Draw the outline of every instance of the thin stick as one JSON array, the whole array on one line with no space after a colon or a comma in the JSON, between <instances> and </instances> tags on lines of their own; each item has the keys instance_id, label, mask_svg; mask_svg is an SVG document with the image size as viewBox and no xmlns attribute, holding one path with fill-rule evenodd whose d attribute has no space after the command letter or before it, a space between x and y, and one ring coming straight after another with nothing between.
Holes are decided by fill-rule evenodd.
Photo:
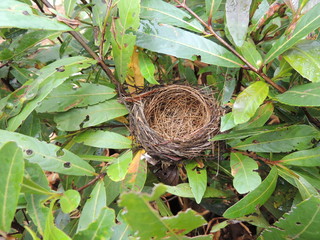
<instances>
[{"instance_id":1,"label":"thin stick","mask_svg":"<svg viewBox=\"0 0 320 240\"><path fill-rule=\"evenodd\" d=\"M83 186L77 189L75 189L79 192L83 191L84 189L94 184L99 180L104 178L106 174L107 173L101 173L92 180Z\"/></svg>"},{"instance_id":2,"label":"thin stick","mask_svg":"<svg viewBox=\"0 0 320 240\"><path fill-rule=\"evenodd\" d=\"M180 5L178 6L183 8L187 11L193 16L205 27L206 27L210 34L212 35L228 49L236 56L246 64L243 68L248 69L256 73L281 93L285 92L287 90L286 89L272 81L268 76L264 74L261 70L256 68L249 62L221 37L212 29L212 26L206 23L194 12L186 5L185 1L181 2L178 0L173 0Z\"/></svg>"},{"instance_id":3,"label":"thin stick","mask_svg":"<svg viewBox=\"0 0 320 240\"><path fill-rule=\"evenodd\" d=\"M123 91L122 88L120 84L115 77L113 73L101 58L91 49L83 38L78 32L72 31L68 31L68 33L74 37L80 44L97 62L101 67L106 74L110 79L112 83L114 83L117 87L118 92L119 96ZM46 0L42 0L43 4L47 6L49 8L55 8Z\"/></svg>"}]
</instances>

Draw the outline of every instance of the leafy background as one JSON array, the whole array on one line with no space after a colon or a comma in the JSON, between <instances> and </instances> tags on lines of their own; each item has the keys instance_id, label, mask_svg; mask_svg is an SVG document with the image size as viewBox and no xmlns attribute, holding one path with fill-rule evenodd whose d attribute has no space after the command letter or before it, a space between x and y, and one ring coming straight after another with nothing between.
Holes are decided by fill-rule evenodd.
<instances>
[{"instance_id":1,"label":"leafy background","mask_svg":"<svg viewBox=\"0 0 320 240\"><path fill-rule=\"evenodd\" d=\"M265 0L196 0L192 1L130 0L91 0L51 2L44 0L5 0L0 2L0 98L0 235L6 239L231 239L318 239L320 219L319 195L320 183L319 167L320 163L319 131L320 123L320 45L319 41L320 5L318 0L282 1L276 2ZM215 153L209 151L197 159L186 160L177 166L181 182L174 187L159 182L154 173L161 170L148 167L145 151L137 146L128 129L127 108L118 98L133 93L137 88L173 83L210 86L215 89L217 98L227 113L221 118L221 133L212 139L219 147Z\"/></svg>"}]
</instances>

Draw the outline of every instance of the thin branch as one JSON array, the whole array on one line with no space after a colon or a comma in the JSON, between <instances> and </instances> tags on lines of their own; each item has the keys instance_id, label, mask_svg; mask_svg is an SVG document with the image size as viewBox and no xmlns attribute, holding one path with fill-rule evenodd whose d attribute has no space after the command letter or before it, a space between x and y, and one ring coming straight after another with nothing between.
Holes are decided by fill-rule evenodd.
<instances>
[{"instance_id":1,"label":"thin branch","mask_svg":"<svg viewBox=\"0 0 320 240\"><path fill-rule=\"evenodd\" d=\"M106 174L107 173L101 173L92 180L83 186L77 189L75 189L79 192L83 191L84 189L94 184L99 180L104 178Z\"/></svg>"},{"instance_id":2,"label":"thin branch","mask_svg":"<svg viewBox=\"0 0 320 240\"><path fill-rule=\"evenodd\" d=\"M281 93L285 92L287 90L286 89L272 81L269 77L260 70L255 67L249 62L240 54L230 45L212 29L212 26L206 23L191 9L186 5L185 1L181 2L178 0L173 0L180 5L178 6L183 8L187 11L193 16L205 27L206 27L210 34L212 35L236 56L245 63L245 66L241 66L244 68L248 69L248 68L252 71L256 73Z\"/></svg>"},{"instance_id":3,"label":"thin branch","mask_svg":"<svg viewBox=\"0 0 320 240\"><path fill-rule=\"evenodd\" d=\"M260 160L267 164L274 165L278 165L279 163L279 161L273 161L263 157L257 155L256 153L252 152L244 152L233 149L231 149L231 152L235 153L239 153L245 156L247 156L254 159Z\"/></svg>"},{"instance_id":4,"label":"thin branch","mask_svg":"<svg viewBox=\"0 0 320 240\"><path fill-rule=\"evenodd\" d=\"M82 36L82 35L77 32L73 31L68 31L68 33L74 37L76 41L78 41L83 48L90 54L92 58L94 58L106 74L110 79L112 83L114 83L117 87L118 93L119 95L124 92L123 91L120 83L118 82L113 73L101 58L89 47L87 43ZM55 8L46 0L42 0L43 3L49 8Z\"/></svg>"}]
</instances>

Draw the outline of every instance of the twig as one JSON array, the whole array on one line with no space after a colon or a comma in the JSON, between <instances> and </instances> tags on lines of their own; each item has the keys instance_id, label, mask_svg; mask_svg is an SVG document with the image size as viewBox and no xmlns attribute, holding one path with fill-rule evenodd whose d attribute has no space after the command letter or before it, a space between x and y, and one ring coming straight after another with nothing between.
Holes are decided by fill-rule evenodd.
<instances>
[{"instance_id":1,"label":"twig","mask_svg":"<svg viewBox=\"0 0 320 240\"><path fill-rule=\"evenodd\" d=\"M212 35L228 49L236 56L245 63L245 66L242 66L243 68L248 69L256 73L281 93L285 92L287 90L286 89L272 81L267 75L263 73L261 69L257 69L240 54L230 45L212 29L212 26L206 23L191 9L186 5L185 1L181 2L178 0L173 0L180 5L178 6L183 8L187 11L193 16L205 27L206 27L210 34Z\"/></svg>"},{"instance_id":2,"label":"twig","mask_svg":"<svg viewBox=\"0 0 320 240\"><path fill-rule=\"evenodd\" d=\"M252 152L244 152L233 149L231 149L231 152L235 153L239 153L245 156L247 156L254 159L260 160L267 164L274 165L278 165L279 163L279 161L272 161L268 159L257 155L256 153Z\"/></svg>"},{"instance_id":3,"label":"twig","mask_svg":"<svg viewBox=\"0 0 320 240\"><path fill-rule=\"evenodd\" d=\"M83 191L84 189L92 185L98 181L99 180L104 178L106 174L107 173L100 173L99 175L95 177L95 178L83 186L77 189L75 189L79 192Z\"/></svg>"},{"instance_id":4,"label":"twig","mask_svg":"<svg viewBox=\"0 0 320 240\"><path fill-rule=\"evenodd\" d=\"M97 62L110 79L112 83L113 83L117 86L118 94L120 95L124 92L122 89L121 85L116 79L113 73L112 72L102 59L91 49L83 38L78 32L72 31L68 31L68 33L74 37L80 44ZM46 0L42 0L43 3L49 8L55 8Z\"/></svg>"}]
</instances>

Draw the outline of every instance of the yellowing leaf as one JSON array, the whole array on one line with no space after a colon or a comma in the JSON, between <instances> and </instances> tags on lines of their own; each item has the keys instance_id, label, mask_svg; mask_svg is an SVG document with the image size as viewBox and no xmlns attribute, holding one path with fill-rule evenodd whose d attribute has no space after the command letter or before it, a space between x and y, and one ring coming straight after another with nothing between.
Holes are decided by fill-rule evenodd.
<instances>
[{"instance_id":1,"label":"yellowing leaf","mask_svg":"<svg viewBox=\"0 0 320 240\"><path fill-rule=\"evenodd\" d=\"M137 88L145 86L144 85L144 78L141 73L139 65L139 55L137 47L135 45L134 50L131 58L131 62L129 64L129 73L127 77L126 76L126 81L129 85L129 92L132 93L136 92Z\"/></svg>"},{"instance_id":2,"label":"yellowing leaf","mask_svg":"<svg viewBox=\"0 0 320 240\"><path fill-rule=\"evenodd\" d=\"M130 165L128 171L128 175L129 173L131 177L128 182L131 183L133 183L135 180L137 176L139 167L139 162L140 164L141 156L146 152L144 151L146 150L142 149L138 151L134 157Z\"/></svg>"}]
</instances>

